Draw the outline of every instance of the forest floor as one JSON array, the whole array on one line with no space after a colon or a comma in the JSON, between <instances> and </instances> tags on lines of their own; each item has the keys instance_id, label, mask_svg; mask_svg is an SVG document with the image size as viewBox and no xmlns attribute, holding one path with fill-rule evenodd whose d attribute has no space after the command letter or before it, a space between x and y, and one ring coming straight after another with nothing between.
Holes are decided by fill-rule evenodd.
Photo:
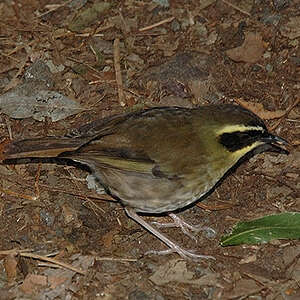
<instances>
[{"instance_id":1,"label":"forest floor","mask_svg":"<svg viewBox=\"0 0 300 300\"><path fill-rule=\"evenodd\" d=\"M1 141L51 135L61 136L81 124L117 113L157 106L182 106L191 107L211 103L236 103L247 107L261 117L273 133L281 136L290 142L290 155L264 153L244 163L202 202L180 213L181 217L190 223L212 227L218 234L210 239L199 233L196 241L182 234L180 229L162 229L168 236L188 249L194 249L197 253L214 256L216 260L186 261L175 254L161 256L144 254L150 250L165 250L164 244L126 216L122 205L87 187L87 172L78 168L55 163L37 164L0 165L0 299L153 299L157 300L178 299L300 299L300 243L296 240L275 240L265 244L222 247L219 241L236 223L282 212L300 210L300 45L300 4L298 0L225 0L186 1L176 0L71 1L59 0L5 0L0 3L0 118ZM46 98L41 100L43 118L27 102L17 102L26 97L37 99L36 92L45 90L60 93L76 104L76 108L63 103L65 115L52 114L54 109ZM170 218L146 216L146 220L168 222Z\"/></svg>"}]
</instances>

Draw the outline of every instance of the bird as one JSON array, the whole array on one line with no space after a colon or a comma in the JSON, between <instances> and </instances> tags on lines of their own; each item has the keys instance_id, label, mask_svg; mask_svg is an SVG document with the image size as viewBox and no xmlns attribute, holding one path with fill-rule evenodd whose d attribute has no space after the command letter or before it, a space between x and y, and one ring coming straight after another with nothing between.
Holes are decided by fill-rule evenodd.
<instances>
[{"instance_id":1,"label":"bird","mask_svg":"<svg viewBox=\"0 0 300 300\"><path fill-rule=\"evenodd\" d=\"M144 220L143 215L155 215L168 214L178 221L176 213L200 201L213 191L218 184L246 159L257 154L268 151L283 154L289 153L284 146L289 144L286 140L269 132L263 120L246 108L233 104L211 104L193 108L175 107L156 107L115 115L94 121L72 130L65 136L57 137L53 136L20 140L7 143L2 150L2 164L26 158L54 158L68 160L87 166L91 172L111 196L119 201L126 211L127 215L167 245L170 252L175 252L185 259L215 258L209 255L198 254L182 247L150 223ZM179 224L183 229L186 224L182 219Z\"/></svg>"}]
</instances>

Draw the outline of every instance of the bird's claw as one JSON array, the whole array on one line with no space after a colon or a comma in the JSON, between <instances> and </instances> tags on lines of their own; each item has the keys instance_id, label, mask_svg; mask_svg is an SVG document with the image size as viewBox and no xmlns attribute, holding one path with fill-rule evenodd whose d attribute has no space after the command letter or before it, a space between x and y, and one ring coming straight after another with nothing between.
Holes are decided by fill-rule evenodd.
<instances>
[{"instance_id":1,"label":"bird's claw","mask_svg":"<svg viewBox=\"0 0 300 300\"><path fill-rule=\"evenodd\" d=\"M201 231L205 231L206 233L206 237L209 238L214 238L216 235L216 231L210 227L198 225L192 225L186 222L180 218L180 217L173 213L170 213L169 216L173 219L173 223L167 223L153 222L151 223L159 227L169 227L167 228L173 227L177 227L181 228L182 232L196 242L197 242L197 238L195 236L191 231L195 233L197 233Z\"/></svg>"},{"instance_id":2,"label":"bird's claw","mask_svg":"<svg viewBox=\"0 0 300 300\"><path fill-rule=\"evenodd\" d=\"M194 250L187 250L183 249L178 246L175 248L171 248L164 250L157 251L155 250L151 250L146 252L145 254L148 255L166 255L170 254L175 253L179 254L183 259L190 260L194 260L211 259L215 260L216 259L212 256L206 255L196 254Z\"/></svg>"}]
</instances>

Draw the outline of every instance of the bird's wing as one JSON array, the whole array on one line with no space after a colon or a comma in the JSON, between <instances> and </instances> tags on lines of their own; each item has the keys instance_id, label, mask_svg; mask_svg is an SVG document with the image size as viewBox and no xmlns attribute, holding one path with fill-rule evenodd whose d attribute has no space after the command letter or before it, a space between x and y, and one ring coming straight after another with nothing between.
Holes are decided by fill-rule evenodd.
<instances>
[{"instance_id":1,"label":"bird's wing","mask_svg":"<svg viewBox=\"0 0 300 300\"><path fill-rule=\"evenodd\" d=\"M178 176L185 166L181 166L190 159L182 154L187 147L198 147L193 140L194 136L188 113L182 113L182 109L170 108L168 109L153 109L132 114L112 119L102 127L99 127L98 133L87 143L80 148L74 153L70 154L69 158L85 161L89 159L93 159L94 163L105 165L109 167L122 169L139 173L147 173L157 177L173 178Z\"/></svg>"}]
</instances>

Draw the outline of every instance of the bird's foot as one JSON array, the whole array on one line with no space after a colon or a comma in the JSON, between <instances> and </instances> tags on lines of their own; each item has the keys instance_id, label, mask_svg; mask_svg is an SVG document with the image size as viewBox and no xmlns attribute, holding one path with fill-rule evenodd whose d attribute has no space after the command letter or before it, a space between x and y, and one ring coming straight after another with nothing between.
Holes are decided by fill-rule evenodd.
<instances>
[{"instance_id":1,"label":"bird's foot","mask_svg":"<svg viewBox=\"0 0 300 300\"><path fill-rule=\"evenodd\" d=\"M202 259L215 259L214 257L210 256L202 255L193 253L193 250L186 250L177 245L178 244L171 240L166 236L144 220L136 213L134 209L130 208L125 208L127 215L150 232L164 243L170 248L169 250L161 251L149 251L145 254L161 254L178 253L182 258L187 259L197 260Z\"/></svg>"},{"instance_id":2,"label":"bird's foot","mask_svg":"<svg viewBox=\"0 0 300 300\"><path fill-rule=\"evenodd\" d=\"M173 223L167 223L153 222L151 223L159 227L177 227L181 228L182 232L189 237L197 242L197 239L193 233L197 233L201 231L205 231L206 233L206 237L208 238L212 238L216 236L216 231L213 229L209 227L200 225L193 225L186 222L180 218L180 217L173 213L169 213L168 215L173 219Z\"/></svg>"}]
</instances>

